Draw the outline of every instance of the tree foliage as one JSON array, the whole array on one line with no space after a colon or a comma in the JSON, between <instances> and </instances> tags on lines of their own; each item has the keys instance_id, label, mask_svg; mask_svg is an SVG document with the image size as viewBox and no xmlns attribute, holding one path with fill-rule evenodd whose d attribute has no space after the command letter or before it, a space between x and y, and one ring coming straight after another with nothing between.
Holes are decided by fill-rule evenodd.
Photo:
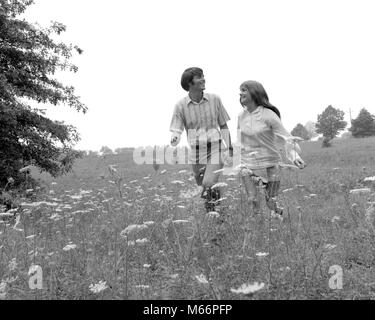
<instances>
[{"instance_id":1,"label":"tree foliage","mask_svg":"<svg viewBox=\"0 0 375 320\"><path fill-rule=\"evenodd\" d=\"M369 111L364 108L362 108L357 118L351 121L351 128L348 130L352 132L353 137L359 138L362 137L374 136L375 134L375 116L370 113Z\"/></svg>"},{"instance_id":2,"label":"tree foliage","mask_svg":"<svg viewBox=\"0 0 375 320\"><path fill-rule=\"evenodd\" d=\"M310 139L309 134L305 127L302 124L298 123L294 129L293 129L291 133L293 136L297 136L305 140L309 140Z\"/></svg>"},{"instance_id":3,"label":"tree foliage","mask_svg":"<svg viewBox=\"0 0 375 320\"><path fill-rule=\"evenodd\" d=\"M78 68L70 62L74 52L82 53L81 49L76 46L58 42L52 39L67 30L63 24L54 21L49 28L43 28L18 17L34 2L30 0L0 0L0 186L6 183L8 177L19 178L19 170L22 166L33 164L55 177L70 170L76 158L81 157L81 152L72 149L79 139L78 131L72 126L56 121L52 121L45 116L44 110L33 107L37 104L58 105L67 105L72 108L85 113L87 109L76 95L73 87L62 84L54 76L56 72L61 71L77 72Z\"/></svg>"},{"instance_id":4,"label":"tree foliage","mask_svg":"<svg viewBox=\"0 0 375 320\"><path fill-rule=\"evenodd\" d=\"M316 132L323 134L323 147L327 147L330 146L330 141L337 136L340 131L344 130L348 123L342 119L344 119L344 112L329 105L323 112L323 113L318 115L318 120L316 124Z\"/></svg>"}]
</instances>

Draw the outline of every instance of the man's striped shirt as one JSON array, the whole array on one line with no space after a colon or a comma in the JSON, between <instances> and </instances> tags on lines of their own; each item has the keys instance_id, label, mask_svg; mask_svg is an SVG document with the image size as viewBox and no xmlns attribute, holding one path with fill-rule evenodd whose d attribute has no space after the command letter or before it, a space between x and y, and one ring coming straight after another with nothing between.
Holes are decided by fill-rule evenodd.
<instances>
[{"instance_id":1,"label":"man's striped shirt","mask_svg":"<svg viewBox=\"0 0 375 320\"><path fill-rule=\"evenodd\" d=\"M188 139L190 145L194 145L198 142L209 138L212 142L221 138L218 128L226 124L230 119L230 118L221 101L220 97L214 94L204 93L203 98L199 103L192 101L189 95L180 100L175 106L169 131L182 133L184 129L187 131ZM196 132L196 134L191 135L192 132Z\"/></svg>"}]
</instances>

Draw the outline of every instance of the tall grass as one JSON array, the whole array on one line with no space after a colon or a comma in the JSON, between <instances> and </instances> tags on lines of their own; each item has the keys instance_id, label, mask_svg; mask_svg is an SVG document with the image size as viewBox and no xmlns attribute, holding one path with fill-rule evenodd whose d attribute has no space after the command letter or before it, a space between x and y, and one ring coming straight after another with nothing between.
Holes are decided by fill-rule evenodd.
<instances>
[{"instance_id":1,"label":"tall grass","mask_svg":"<svg viewBox=\"0 0 375 320\"><path fill-rule=\"evenodd\" d=\"M350 194L350 190L364 187L363 178L375 175L375 138L354 140L337 140L332 148L322 149L319 143L306 142L302 144L303 157L309 166L302 171L283 169L282 189L279 199L285 211L283 221L272 217L262 198L263 215L254 217L247 203L245 193L237 177L220 177L228 186L223 188L223 200L216 214L206 214L199 196L188 197L195 186L188 165L161 166L156 173L152 166L135 166L130 155L112 156L105 159L90 156L76 162L73 173L56 180L44 174L39 175L45 185L45 193L33 191L36 200L20 199L21 205L16 214L17 220L0 222L0 298L9 299L359 299L375 297L375 240L373 229L366 223L365 214L369 201L375 201L375 191L365 194ZM28 271L33 264L43 269L43 290L30 290ZM339 265L344 271L342 291L329 289L330 266ZM265 285L258 290L236 290L243 285L250 285L256 282Z\"/></svg>"}]
</instances>

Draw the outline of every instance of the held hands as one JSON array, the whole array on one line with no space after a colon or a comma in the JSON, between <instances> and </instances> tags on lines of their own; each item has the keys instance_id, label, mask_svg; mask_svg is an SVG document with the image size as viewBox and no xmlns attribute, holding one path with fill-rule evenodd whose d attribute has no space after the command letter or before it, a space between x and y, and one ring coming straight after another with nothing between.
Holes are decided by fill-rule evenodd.
<instances>
[{"instance_id":1,"label":"held hands","mask_svg":"<svg viewBox=\"0 0 375 320\"><path fill-rule=\"evenodd\" d=\"M172 147L173 146L174 147L178 145L180 141L181 135L180 133L174 132L172 135L170 143Z\"/></svg>"},{"instance_id":2,"label":"held hands","mask_svg":"<svg viewBox=\"0 0 375 320\"><path fill-rule=\"evenodd\" d=\"M299 158L295 160L294 159L294 164L300 169L304 169L306 166L305 162L300 158Z\"/></svg>"},{"instance_id":3,"label":"held hands","mask_svg":"<svg viewBox=\"0 0 375 320\"><path fill-rule=\"evenodd\" d=\"M234 166L233 165L233 148L228 148L224 153L224 165L228 167Z\"/></svg>"}]
</instances>

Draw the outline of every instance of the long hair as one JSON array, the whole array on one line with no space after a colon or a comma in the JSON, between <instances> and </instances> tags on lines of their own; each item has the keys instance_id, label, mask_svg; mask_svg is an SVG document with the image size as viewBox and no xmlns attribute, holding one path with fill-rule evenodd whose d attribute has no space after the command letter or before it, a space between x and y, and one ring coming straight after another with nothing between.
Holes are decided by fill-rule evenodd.
<instances>
[{"instance_id":1,"label":"long hair","mask_svg":"<svg viewBox=\"0 0 375 320\"><path fill-rule=\"evenodd\" d=\"M252 99L257 106L262 106L271 110L276 113L279 118L281 119L281 115L279 110L269 102L269 99L267 94L264 88L260 83L255 81L249 80L249 81L242 82L241 87L245 87L249 92L251 96Z\"/></svg>"}]
</instances>

